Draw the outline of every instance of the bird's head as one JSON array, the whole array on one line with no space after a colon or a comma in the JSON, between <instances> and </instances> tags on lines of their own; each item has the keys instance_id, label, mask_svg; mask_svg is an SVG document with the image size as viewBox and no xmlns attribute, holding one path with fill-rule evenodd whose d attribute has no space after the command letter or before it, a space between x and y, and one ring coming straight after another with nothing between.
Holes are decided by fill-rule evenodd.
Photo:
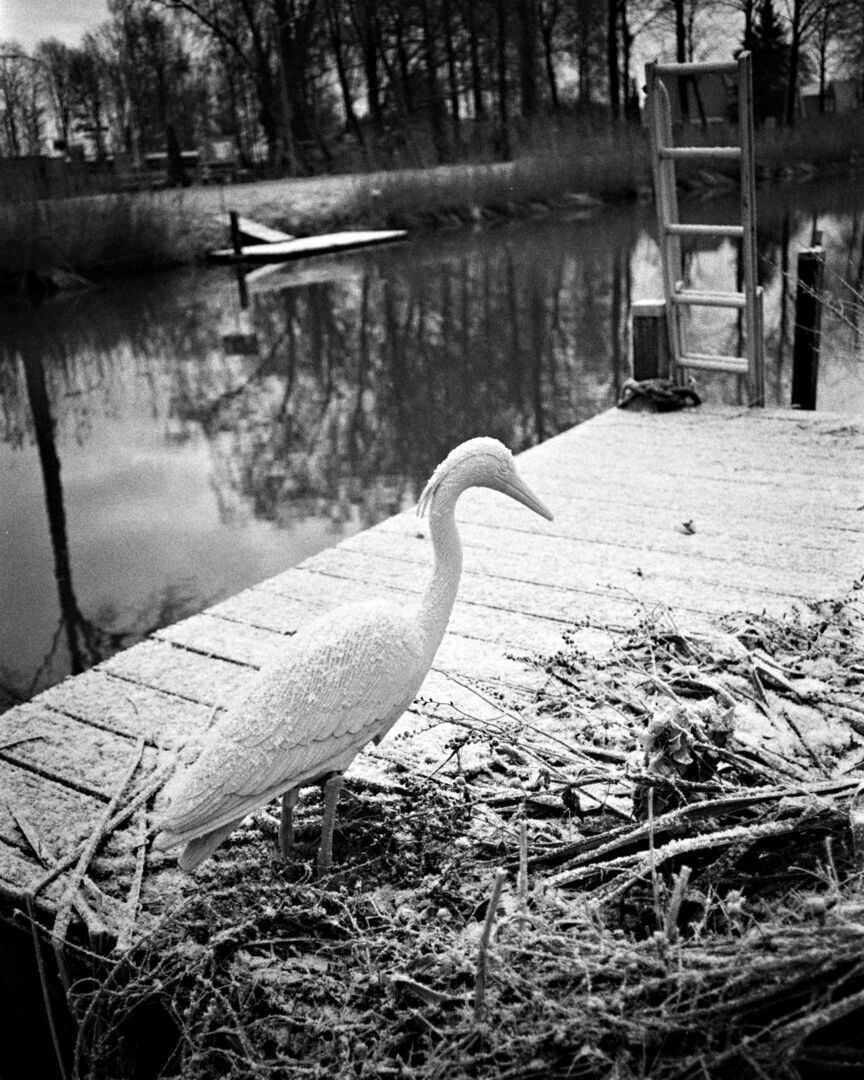
<instances>
[{"instance_id":1,"label":"bird's head","mask_svg":"<svg viewBox=\"0 0 864 1080\"><path fill-rule=\"evenodd\" d=\"M473 486L482 486L494 489L508 495L548 520L553 520L553 515L543 503L538 499L518 473L513 456L509 449L496 439L485 437L479 437L466 441L455 448L435 470L418 501L417 514L423 516L438 492L446 488L451 490L454 499L466 489Z\"/></svg>"}]
</instances>

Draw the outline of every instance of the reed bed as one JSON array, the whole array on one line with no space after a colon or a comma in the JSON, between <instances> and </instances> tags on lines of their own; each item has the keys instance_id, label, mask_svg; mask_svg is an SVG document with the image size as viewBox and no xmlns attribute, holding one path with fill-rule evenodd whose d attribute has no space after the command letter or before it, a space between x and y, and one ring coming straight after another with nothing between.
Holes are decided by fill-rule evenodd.
<instances>
[{"instance_id":1,"label":"reed bed","mask_svg":"<svg viewBox=\"0 0 864 1080\"><path fill-rule=\"evenodd\" d=\"M23 196L11 201L0 202L0 250L0 279L7 287L18 282L28 271L47 275L56 270L86 275L136 271L191 261L200 254L192 225L183 214L182 197L179 192L134 193L91 195L58 199L48 199Z\"/></svg>"},{"instance_id":2,"label":"reed bed","mask_svg":"<svg viewBox=\"0 0 864 1080\"><path fill-rule=\"evenodd\" d=\"M68 943L69 999L77 1030L75 1077L318 1077L661 1078L842 1076L864 1067L864 808L860 794L864 771L864 616L860 581L846 598L804 605L780 620L757 614L730 615L709 632L689 633L661 609L626 628L575 626L560 652L543 663L547 684L535 703L515 710L503 697L495 723L462 716L452 727L449 758L427 776L408 771L386 792L348 785L332 877L321 883L311 877L318 830L318 795L301 799L298 860L287 865L274 855L277 817L262 810L204 867L183 899L170 901L154 929L100 960ZM89 872L97 884L106 870L98 851Z\"/></svg>"}]
</instances>

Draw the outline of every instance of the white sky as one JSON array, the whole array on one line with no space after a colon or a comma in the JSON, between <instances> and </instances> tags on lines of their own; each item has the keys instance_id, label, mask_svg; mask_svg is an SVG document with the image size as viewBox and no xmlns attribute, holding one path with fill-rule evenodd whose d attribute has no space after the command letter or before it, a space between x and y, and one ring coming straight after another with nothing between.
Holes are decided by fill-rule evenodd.
<instances>
[{"instance_id":1,"label":"white sky","mask_svg":"<svg viewBox=\"0 0 864 1080\"><path fill-rule=\"evenodd\" d=\"M38 41L54 36L69 45L79 45L84 32L93 29L108 18L106 0L0 0L0 41L15 40L29 52Z\"/></svg>"}]
</instances>

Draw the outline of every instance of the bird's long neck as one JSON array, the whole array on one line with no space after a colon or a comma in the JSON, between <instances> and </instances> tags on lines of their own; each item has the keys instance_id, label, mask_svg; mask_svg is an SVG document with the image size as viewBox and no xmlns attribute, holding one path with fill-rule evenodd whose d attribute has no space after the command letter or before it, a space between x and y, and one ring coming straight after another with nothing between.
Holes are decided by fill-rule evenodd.
<instances>
[{"instance_id":1,"label":"bird's long neck","mask_svg":"<svg viewBox=\"0 0 864 1080\"><path fill-rule=\"evenodd\" d=\"M442 490L437 492L431 503L429 514L430 528L434 554L434 564L433 573L422 599L420 613L420 622L426 636L427 644L433 655L444 635L457 592L462 568L462 549L455 519L455 504L461 489L455 489L445 483Z\"/></svg>"}]
</instances>

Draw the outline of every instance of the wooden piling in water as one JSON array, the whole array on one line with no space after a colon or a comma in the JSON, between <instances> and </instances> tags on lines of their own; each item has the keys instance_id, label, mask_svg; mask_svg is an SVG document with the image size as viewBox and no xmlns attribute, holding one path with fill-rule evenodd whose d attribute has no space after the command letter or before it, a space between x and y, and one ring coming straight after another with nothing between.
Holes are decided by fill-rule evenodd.
<instances>
[{"instance_id":1,"label":"wooden piling in water","mask_svg":"<svg viewBox=\"0 0 864 1080\"><path fill-rule=\"evenodd\" d=\"M242 240L239 221L239 214L235 211L229 211L230 232L232 247L234 255L238 257L242 256Z\"/></svg>"},{"instance_id":2,"label":"wooden piling in water","mask_svg":"<svg viewBox=\"0 0 864 1080\"><path fill-rule=\"evenodd\" d=\"M810 410L816 410L821 333L822 289L824 277L824 249L820 246L815 246L800 252L798 256L791 400L792 407Z\"/></svg>"}]
</instances>

